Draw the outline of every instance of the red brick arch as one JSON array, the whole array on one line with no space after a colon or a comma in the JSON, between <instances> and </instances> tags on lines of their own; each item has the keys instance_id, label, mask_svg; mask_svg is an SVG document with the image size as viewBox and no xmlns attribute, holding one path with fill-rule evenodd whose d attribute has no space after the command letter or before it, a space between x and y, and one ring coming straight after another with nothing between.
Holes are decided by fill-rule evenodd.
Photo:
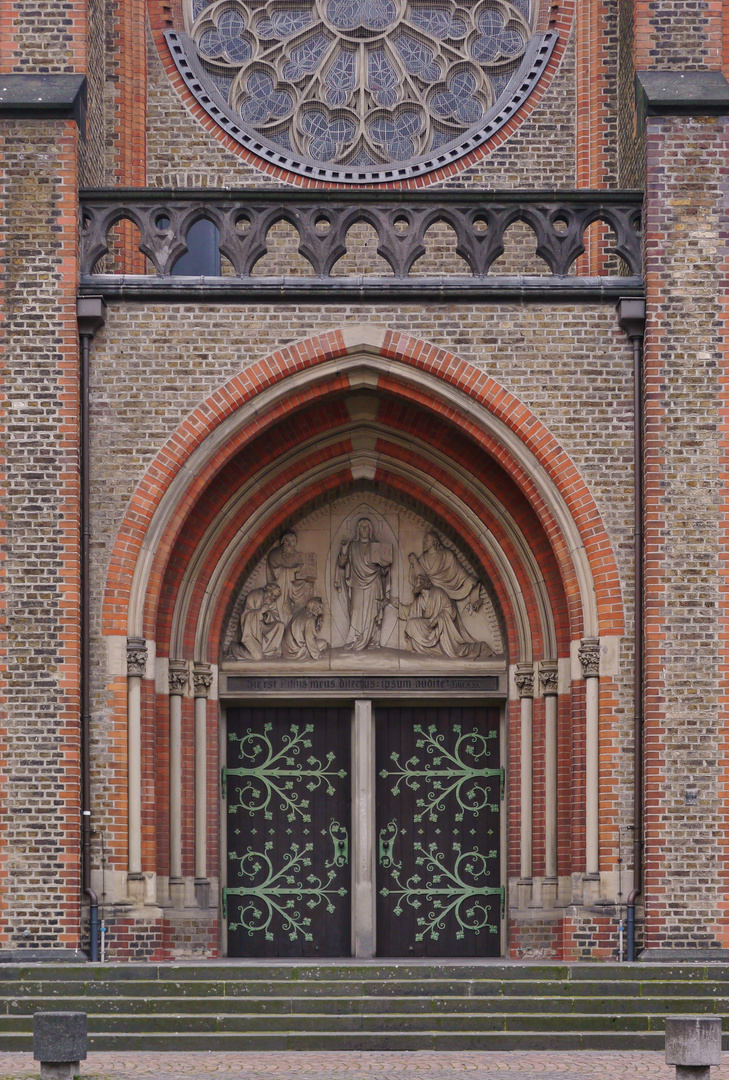
<instances>
[{"instance_id":1,"label":"red brick arch","mask_svg":"<svg viewBox=\"0 0 729 1080\"><path fill-rule=\"evenodd\" d=\"M252 364L209 396L182 422L159 452L134 493L118 533L109 568L102 620L104 634L125 634L134 572L156 514L172 483L180 485L179 494L157 539L148 587L144 632L154 633L158 598L167 563L192 506L228 461L252 439L306 404L325 406L336 395L351 388L350 375L337 359L373 356L374 389L416 405L423 412L444 419L501 466L524 495L539 519L560 566L570 609L578 613L579 593L572 555L561 525L534 478L509 448L479 421L478 413L496 418L529 454L558 491L584 547L594 584L600 634L623 633L623 610L619 576L612 548L595 501L577 468L544 424L520 401L486 373L449 352L403 334L350 328L328 332L300 341ZM227 419L272 387L281 390L269 408L259 410L205 458L204 445ZM438 396L430 379L422 387L412 384L413 368L443 383L444 395ZM297 383L297 373L314 374L322 364L321 378ZM463 395L469 410L458 408L451 395L454 390ZM182 469L190 469L188 484L180 484ZM192 470L190 460L203 454L203 460Z\"/></svg>"}]
</instances>

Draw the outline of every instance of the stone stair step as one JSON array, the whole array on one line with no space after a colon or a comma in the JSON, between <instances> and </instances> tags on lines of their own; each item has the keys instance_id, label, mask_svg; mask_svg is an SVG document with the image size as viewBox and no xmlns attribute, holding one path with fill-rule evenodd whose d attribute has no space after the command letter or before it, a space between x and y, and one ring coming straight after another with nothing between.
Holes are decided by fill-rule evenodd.
<instances>
[{"instance_id":1,"label":"stone stair step","mask_svg":"<svg viewBox=\"0 0 729 1080\"><path fill-rule=\"evenodd\" d=\"M666 1013L729 1014L729 965L601 965L399 962L252 962L206 964L0 965L0 1050L30 1050L33 1012L50 1008L89 1013L90 1049L229 1050L466 1049L662 1049Z\"/></svg>"},{"instance_id":2,"label":"stone stair step","mask_svg":"<svg viewBox=\"0 0 729 1080\"><path fill-rule=\"evenodd\" d=\"M174 1052L216 1050L241 1052L271 1050L333 1051L360 1050L624 1050L662 1050L664 1038L660 1034L632 1033L627 1047L625 1033L598 1032L586 1033L576 1031L539 1033L528 1031L493 1032L423 1033L390 1032L382 1033L324 1031L314 1033L292 1032L244 1034L219 1032L212 1034L191 1033L157 1034L121 1033L89 1036L89 1051L149 1051ZM28 1035L0 1035L0 1052L31 1052L33 1042ZM729 1039L724 1047L729 1048Z\"/></svg>"},{"instance_id":3,"label":"stone stair step","mask_svg":"<svg viewBox=\"0 0 729 1080\"><path fill-rule=\"evenodd\" d=\"M626 1015L691 1011L698 1013L729 1013L729 999L712 997L683 999L611 997L600 998L514 997L442 997L416 996L395 998L377 997L228 997L130 997L94 995L90 997L24 997L0 999L0 1016L30 1016L38 1010L85 1011L90 1015L183 1015L252 1014L279 1015L319 1013L345 1014L420 1013L435 1016L445 1015L505 1013L558 1013L590 1016L596 1014Z\"/></svg>"}]
</instances>

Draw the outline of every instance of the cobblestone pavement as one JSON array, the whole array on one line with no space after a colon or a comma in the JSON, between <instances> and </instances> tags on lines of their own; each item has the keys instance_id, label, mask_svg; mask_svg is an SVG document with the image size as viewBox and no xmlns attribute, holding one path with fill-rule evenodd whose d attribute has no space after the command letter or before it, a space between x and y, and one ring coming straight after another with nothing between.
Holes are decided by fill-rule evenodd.
<instances>
[{"instance_id":1,"label":"cobblestone pavement","mask_svg":"<svg viewBox=\"0 0 729 1080\"><path fill-rule=\"evenodd\" d=\"M188 1052L184 1053L128 1052L92 1052L82 1066L83 1080L125 1080L136 1077L166 1080L217 1080L222 1077L234 1077L238 1080L266 1080L284 1075L295 1075L297 1080L351 1080L359 1075L375 1080L417 1080L421 1077L431 1080L476 1080L497 1074L508 1074L511 1080L536 1076L544 1080L625 1080L637 1076L651 1080L673 1080L675 1069L666 1065L663 1053L638 1051L508 1052L363 1052ZM0 1080L22 1080L29 1076L39 1076L39 1067L30 1054L0 1053ZM729 1080L728 1064L712 1070L712 1080Z\"/></svg>"}]
</instances>

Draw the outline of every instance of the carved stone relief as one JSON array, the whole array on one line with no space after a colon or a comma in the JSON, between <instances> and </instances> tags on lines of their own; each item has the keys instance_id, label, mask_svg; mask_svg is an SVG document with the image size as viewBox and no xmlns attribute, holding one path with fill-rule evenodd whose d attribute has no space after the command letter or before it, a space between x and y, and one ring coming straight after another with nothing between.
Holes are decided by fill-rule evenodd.
<instances>
[{"instance_id":1,"label":"carved stone relief","mask_svg":"<svg viewBox=\"0 0 729 1080\"><path fill-rule=\"evenodd\" d=\"M416 513L375 495L351 495L312 514L276 539L237 596L225 636L223 658L229 668L279 670L285 666L323 670L449 670L455 665L502 661L504 650L502 632L489 583L471 565L463 554Z\"/></svg>"}]
</instances>

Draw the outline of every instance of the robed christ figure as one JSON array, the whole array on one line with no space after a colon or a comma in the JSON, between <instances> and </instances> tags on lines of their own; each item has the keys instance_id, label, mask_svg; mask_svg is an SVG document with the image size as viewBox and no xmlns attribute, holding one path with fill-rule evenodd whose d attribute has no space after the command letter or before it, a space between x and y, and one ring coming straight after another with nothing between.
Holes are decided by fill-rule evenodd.
<instances>
[{"instance_id":1,"label":"robed christ figure","mask_svg":"<svg viewBox=\"0 0 729 1080\"><path fill-rule=\"evenodd\" d=\"M390 570L393 559L392 544L377 542L370 518L362 518L357 522L355 538L343 537L338 555L334 584L336 589L345 595L349 619L349 627L344 648L354 651L380 647L384 608L390 600Z\"/></svg>"}]
</instances>

